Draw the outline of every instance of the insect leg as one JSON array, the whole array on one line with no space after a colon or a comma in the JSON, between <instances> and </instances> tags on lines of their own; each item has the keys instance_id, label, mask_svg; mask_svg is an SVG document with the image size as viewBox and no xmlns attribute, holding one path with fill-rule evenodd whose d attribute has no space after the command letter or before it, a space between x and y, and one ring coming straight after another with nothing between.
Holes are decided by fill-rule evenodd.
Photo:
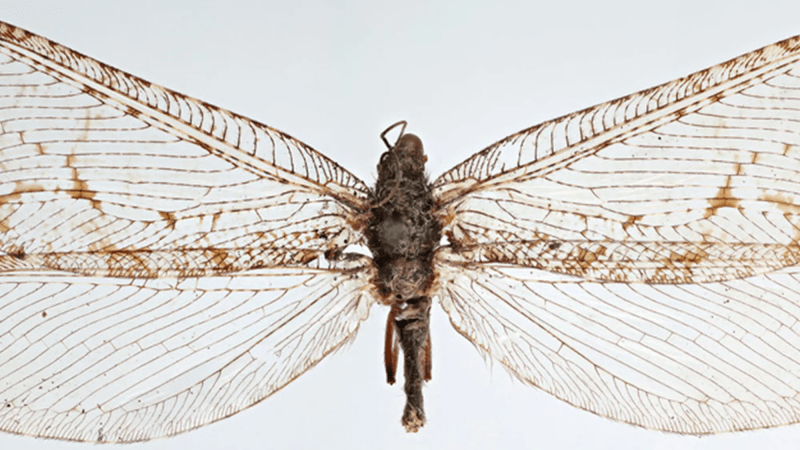
<instances>
[{"instance_id":1,"label":"insect leg","mask_svg":"<svg viewBox=\"0 0 800 450\"><path fill-rule=\"evenodd\" d=\"M425 343L423 357L423 377L424 381L430 381L432 378L432 351L431 342L430 329L428 329L428 334Z\"/></svg>"},{"instance_id":2,"label":"insect leg","mask_svg":"<svg viewBox=\"0 0 800 450\"><path fill-rule=\"evenodd\" d=\"M399 341L399 337L396 330L395 319L399 311L398 307L392 306L387 319L385 338L385 347L384 356L387 379L388 384L393 385L396 380L396 371L398 362L399 350L398 345Z\"/></svg>"}]
</instances>

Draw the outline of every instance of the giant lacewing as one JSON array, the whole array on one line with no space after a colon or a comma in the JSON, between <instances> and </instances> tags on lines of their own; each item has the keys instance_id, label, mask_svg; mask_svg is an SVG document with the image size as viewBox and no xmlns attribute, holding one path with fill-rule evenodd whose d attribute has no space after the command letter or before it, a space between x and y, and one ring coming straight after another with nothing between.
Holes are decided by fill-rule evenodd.
<instances>
[{"instance_id":1,"label":"giant lacewing","mask_svg":"<svg viewBox=\"0 0 800 450\"><path fill-rule=\"evenodd\" d=\"M426 176L423 143L400 122L386 130L374 188L293 137L261 123L145 81L14 26L0 23L0 429L13 433L77 441L130 442L177 434L228 417L270 396L350 340L375 304L388 307L384 360L387 382L395 382L401 354L406 402L401 421L409 432L425 425L422 389L432 370L429 312L436 299L457 331L523 381L580 408L622 422L675 433L702 434L769 427L800 422L800 88L800 36L785 40L674 81L539 124L498 141L432 181ZM372 257L350 250L366 244Z\"/></svg>"}]
</instances>

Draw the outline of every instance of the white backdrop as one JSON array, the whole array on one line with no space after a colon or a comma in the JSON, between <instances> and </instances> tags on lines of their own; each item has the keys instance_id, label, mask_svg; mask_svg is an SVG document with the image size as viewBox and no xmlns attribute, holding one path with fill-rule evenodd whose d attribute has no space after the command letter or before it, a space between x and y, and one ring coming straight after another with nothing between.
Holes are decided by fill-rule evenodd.
<instances>
[{"instance_id":1,"label":"white backdrop","mask_svg":"<svg viewBox=\"0 0 800 450\"><path fill-rule=\"evenodd\" d=\"M800 2L774 1L642 1L516 2L317 1L227 2L120 2L76 1L0 1L0 19L27 29L151 81L238 112L289 133L336 160L369 183L373 182L378 155L384 150L377 134L395 120L408 119L410 131L422 137L429 155L429 171L434 177L492 142L535 123L682 76L800 32ZM382 341L386 310L376 308L352 345L333 355L273 397L236 416L177 437L124 447L133 450L180 448L276 449L433 448L607 448L612 449L679 448L689 449L795 448L800 439L800 424L771 430L695 438L648 431L594 416L511 379L499 365L485 362L466 340L453 331L440 308L435 307L433 323L434 379L425 389L428 425L416 435L407 435L399 424L404 398L401 387L385 385L382 364ZM0 434L0 449L78 449L90 446Z\"/></svg>"}]
</instances>

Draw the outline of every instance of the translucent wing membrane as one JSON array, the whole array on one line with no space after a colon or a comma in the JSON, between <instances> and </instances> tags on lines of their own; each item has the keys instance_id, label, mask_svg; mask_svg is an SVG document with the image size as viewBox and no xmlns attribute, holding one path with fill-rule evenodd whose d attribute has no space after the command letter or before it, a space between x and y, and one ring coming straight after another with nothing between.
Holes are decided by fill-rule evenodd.
<instances>
[{"instance_id":1,"label":"translucent wing membrane","mask_svg":"<svg viewBox=\"0 0 800 450\"><path fill-rule=\"evenodd\" d=\"M685 433L706 433L757 428L800 421L800 355L798 351L800 218L800 38L793 38L687 77L534 127L497 143L437 179L436 191L450 246L439 250L440 280L437 291L455 327L523 379L583 409L645 427Z\"/></svg>"},{"instance_id":2,"label":"translucent wing membrane","mask_svg":"<svg viewBox=\"0 0 800 450\"><path fill-rule=\"evenodd\" d=\"M513 263L598 280L662 283L689 283L741 278L796 264L800 255L796 242L800 234L800 185L797 181L800 169L800 37L774 45L671 83L577 113L506 139L439 178L439 198L446 221L445 233L461 252L476 261ZM500 161L519 160L520 165L498 172Z\"/></svg>"},{"instance_id":3,"label":"translucent wing membrane","mask_svg":"<svg viewBox=\"0 0 800 450\"><path fill-rule=\"evenodd\" d=\"M363 241L357 218L366 211L367 186L339 166L291 137L240 116L146 82L12 26L0 23L0 359L0 429L17 433L76 440L133 441L174 434L231 415L281 388L351 337L373 301L370 285L373 268L370 259L338 254L346 245Z\"/></svg>"},{"instance_id":4,"label":"translucent wing membrane","mask_svg":"<svg viewBox=\"0 0 800 450\"><path fill-rule=\"evenodd\" d=\"M318 362L354 334L360 321L366 317L373 298L366 287L369 262L364 258L327 269L295 268L265 269L237 275L179 279L136 279L79 276L62 273L18 273L1 276L0 329L0 429L16 433L73 440L105 442L130 442L171 435L232 415L272 394Z\"/></svg>"},{"instance_id":5,"label":"translucent wing membrane","mask_svg":"<svg viewBox=\"0 0 800 450\"><path fill-rule=\"evenodd\" d=\"M797 422L800 417L800 349L800 327L797 319L800 315L800 269L793 267L767 274L737 280L691 284L600 283L530 268L497 264L472 264L444 251L440 253L441 303L456 329L522 379L578 407L614 419L649 428L682 433L702 434L777 426Z\"/></svg>"},{"instance_id":6,"label":"translucent wing membrane","mask_svg":"<svg viewBox=\"0 0 800 450\"><path fill-rule=\"evenodd\" d=\"M765 125L771 121L773 125L780 122L780 117L770 113L783 110L784 117L796 109L796 78L781 76L796 68L800 46L800 35L763 48L683 78L537 125L510 136L481 151L442 175L434 183L441 201L449 201L471 191L484 189L511 181L520 181L555 171L571 161L584 158L611 144L651 131L659 126L673 122L706 106L719 103L723 98L734 96L740 99L754 96L766 98L737 104L728 110L729 114L711 114L722 116L703 125L712 136L714 129L722 129L742 123L733 119L763 119L745 127L765 141L773 141L758 134L762 130L774 129ZM777 77L789 85L766 82ZM750 94L734 95L751 87ZM783 93L795 93L784 98Z\"/></svg>"},{"instance_id":7,"label":"translucent wing membrane","mask_svg":"<svg viewBox=\"0 0 800 450\"><path fill-rule=\"evenodd\" d=\"M0 22L0 38L3 42L3 53L18 63L5 62L9 82L3 86L3 92L18 97L14 106L21 108L47 106L40 104L42 97L59 97L63 103L55 102L52 107L89 107L95 103L76 94L75 90L81 91L129 115L140 118L146 125L167 131L178 139L186 140L206 148L209 152L257 175L304 185L308 189L329 194L352 206L362 207L369 191L364 183L329 159L294 138L264 125L222 109L151 83L116 69L41 37L7 24ZM61 134L62 130L58 126L40 131L51 130L61 140L70 134ZM90 113L81 115L79 111L73 112L90 124L94 116ZM30 112L23 111L18 115L10 114L9 118L30 118ZM54 117L42 110L36 117ZM45 85L55 90L41 92ZM130 118L119 121L130 125ZM81 133L79 128L73 135Z\"/></svg>"},{"instance_id":8,"label":"translucent wing membrane","mask_svg":"<svg viewBox=\"0 0 800 450\"><path fill-rule=\"evenodd\" d=\"M269 127L136 78L15 27L0 23L0 403L0 429L16 433L97 442L130 442L178 433L236 413L282 388L352 336L375 300L375 265L369 258L341 253L348 244L361 243L371 195L364 183L308 146ZM779 43L684 78L530 128L498 142L441 176L434 184L436 212L449 243L434 253L435 282L428 293L439 298L457 330L524 380L579 407L628 423L669 431L698 434L767 427L800 421L800 208L800 37Z\"/></svg>"},{"instance_id":9,"label":"translucent wing membrane","mask_svg":"<svg viewBox=\"0 0 800 450\"><path fill-rule=\"evenodd\" d=\"M0 180L0 250L19 257L30 255L30 264L39 265L44 254L50 268L82 270L73 263L78 253L88 267L105 265L114 275L159 275L168 266L184 275L262 267L278 264L303 264L323 253L363 240L351 225L364 209L367 187L347 172L298 141L255 122L140 80L9 25L0 24L0 167L4 176ZM225 249L238 249L243 255L226 254ZM128 266L113 266L118 259Z\"/></svg>"}]
</instances>

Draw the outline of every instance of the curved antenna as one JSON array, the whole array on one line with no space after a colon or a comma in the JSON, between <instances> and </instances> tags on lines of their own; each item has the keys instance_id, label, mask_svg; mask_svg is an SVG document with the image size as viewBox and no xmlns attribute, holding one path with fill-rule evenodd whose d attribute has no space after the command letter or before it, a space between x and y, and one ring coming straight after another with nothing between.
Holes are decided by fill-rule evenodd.
<instances>
[{"instance_id":1,"label":"curved antenna","mask_svg":"<svg viewBox=\"0 0 800 450\"><path fill-rule=\"evenodd\" d=\"M392 149L393 145L390 144L386 138L386 134L398 126L402 125L398 138L404 134L405 129L407 125L407 121L401 120L391 125L386 129L382 132L380 136L384 143L387 147L387 149Z\"/></svg>"}]
</instances>

